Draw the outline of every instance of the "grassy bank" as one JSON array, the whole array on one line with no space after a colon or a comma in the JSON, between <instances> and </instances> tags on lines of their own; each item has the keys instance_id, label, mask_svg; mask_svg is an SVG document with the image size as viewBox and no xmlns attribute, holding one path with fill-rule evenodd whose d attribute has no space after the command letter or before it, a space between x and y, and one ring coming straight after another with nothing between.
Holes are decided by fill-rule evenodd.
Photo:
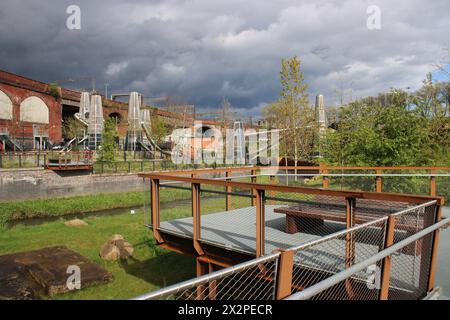
<instances>
[{"instance_id":1,"label":"grassy bank","mask_svg":"<svg viewBox=\"0 0 450 320\"><path fill-rule=\"evenodd\" d=\"M113 279L110 283L91 287L78 291L56 296L55 299L126 299L172 284L195 277L195 262L192 258L163 250L155 246L152 232L143 226L144 215L141 209L134 215L129 214L127 209L123 211L127 212L122 215L91 217L84 219L89 225L84 227L67 227L62 220L36 225L17 225L12 228L0 232L0 255L27 251L51 246L64 245L97 263L113 274ZM100 247L114 234L120 234L134 246L135 251L132 258L125 262L115 262L103 261L99 256Z\"/></svg>"},{"instance_id":2,"label":"grassy bank","mask_svg":"<svg viewBox=\"0 0 450 320\"><path fill-rule=\"evenodd\" d=\"M155 246L152 232L143 226L144 221L148 218L148 213L145 218L143 210L137 210L136 215L131 215L128 210L124 209L124 213L119 215L87 217L83 219L89 225L84 227L70 227L65 225L63 216L59 220L51 222L44 222L38 225L17 224L11 228L0 231L0 255L33 250L51 246L63 245L77 252L102 266L113 274L113 280L107 284L95 286L56 296L55 299L126 299L195 277L195 260L190 257L167 251ZM114 234L120 234L133 245L135 250L132 258L125 262L115 262L103 261L99 256L99 251L102 245ZM168 220L191 216L191 203L171 202L166 207L161 209L161 220ZM225 203L225 198L203 198L202 207L205 214L223 210ZM183 190L164 189L161 195L162 200L173 199L175 194ZM236 199L232 202L234 207L249 206L249 199Z\"/></svg>"},{"instance_id":3,"label":"grassy bank","mask_svg":"<svg viewBox=\"0 0 450 320\"><path fill-rule=\"evenodd\" d=\"M128 193L107 194L47 199L31 200L12 202L0 202L0 228L5 227L9 222L34 218L57 217L71 214L86 213L110 209L131 207L136 206L142 206L144 203L144 192L126 192ZM161 203L177 199L189 198L189 193L182 190L171 189L170 192L165 192L161 194Z\"/></svg>"}]
</instances>

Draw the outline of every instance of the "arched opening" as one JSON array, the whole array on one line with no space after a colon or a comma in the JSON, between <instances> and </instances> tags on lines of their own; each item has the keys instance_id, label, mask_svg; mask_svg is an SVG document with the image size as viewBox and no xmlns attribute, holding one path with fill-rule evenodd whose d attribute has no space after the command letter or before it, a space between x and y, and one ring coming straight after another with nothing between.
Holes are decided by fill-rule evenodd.
<instances>
[{"instance_id":1,"label":"arched opening","mask_svg":"<svg viewBox=\"0 0 450 320\"><path fill-rule=\"evenodd\" d=\"M4 92L0 90L0 119L5 120L12 120L13 118L13 105L11 99Z\"/></svg>"},{"instance_id":2,"label":"arched opening","mask_svg":"<svg viewBox=\"0 0 450 320\"><path fill-rule=\"evenodd\" d=\"M108 115L109 118L114 119L116 125L116 129L118 129L118 126L121 121L122 121L122 117L121 114L117 112L113 112Z\"/></svg>"},{"instance_id":3,"label":"arched opening","mask_svg":"<svg viewBox=\"0 0 450 320\"><path fill-rule=\"evenodd\" d=\"M42 124L49 124L49 110L47 106L43 100L35 96L31 96L21 102L20 107L20 120L24 122L28 122Z\"/></svg>"}]
</instances>

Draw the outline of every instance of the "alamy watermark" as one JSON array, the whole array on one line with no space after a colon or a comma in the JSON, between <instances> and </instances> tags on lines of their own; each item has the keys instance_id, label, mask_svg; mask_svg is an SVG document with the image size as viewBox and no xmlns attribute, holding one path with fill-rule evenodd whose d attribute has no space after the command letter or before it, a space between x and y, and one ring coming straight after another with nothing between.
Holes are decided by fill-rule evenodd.
<instances>
[{"instance_id":1,"label":"alamy watermark","mask_svg":"<svg viewBox=\"0 0 450 320\"><path fill-rule=\"evenodd\" d=\"M79 266L77 265L71 265L67 267L66 273L71 275L67 278L66 284L66 288L67 287L69 291L78 290L82 289L81 288L81 270Z\"/></svg>"},{"instance_id":2,"label":"alamy watermark","mask_svg":"<svg viewBox=\"0 0 450 320\"><path fill-rule=\"evenodd\" d=\"M80 30L81 28L81 8L77 5L71 5L67 7L66 12L69 15L66 20L66 28L69 30Z\"/></svg>"},{"instance_id":3,"label":"alamy watermark","mask_svg":"<svg viewBox=\"0 0 450 320\"><path fill-rule=\"evenodd\" d=\"M366 21L366 25L369 30L380 30L381 28L381 10L379 6L375 5L371 5L367 7L366 12L369 16L368 16Z\"/></svg>"}]
</instances>

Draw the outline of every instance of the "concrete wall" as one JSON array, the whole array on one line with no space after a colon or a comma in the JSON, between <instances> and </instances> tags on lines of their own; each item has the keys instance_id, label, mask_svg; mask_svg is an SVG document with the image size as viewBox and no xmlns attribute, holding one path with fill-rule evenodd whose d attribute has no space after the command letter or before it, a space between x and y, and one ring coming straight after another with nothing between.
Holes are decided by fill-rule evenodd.
<instances>
[{"instance_id":1,"label":"concrete wall","mask_svg":"<svg viewBox=\"0 0 450 320\"><path fill-rule=\"evenodd\" d=\"M13 105L11 99L4 93L0 89L0 119L7 120L12 120L13 118Z\"/></svg>"},{"instance_id":2,"label":"concrete wall","mask_svg":"<svg viewBox=\"0 0 450 320\"><path fill-rule=\"evenodd\" d=\"M41 199L57 197L66 197L82 195L87 195L107 193L114 193L143 190L143 181L134 174L115 174L93 175L89 174L79 175L79 173L65 173L61 175L50 170L38 169L22 169L18 170L0 170L0 201L12 201L32 199Z\"/></svg>"},{"instance_id":3,"label":"concrete wall","mask_svg":"<svg viewBox=\"0 0 450 320\"><path fill-rule=\"evenodd\" d=\"M30 122L44 124L49 124L49 111L47 105L39 97L31 96L21 102L20 107L20 120L26 122Z\"/></svg>"}]
</instances>

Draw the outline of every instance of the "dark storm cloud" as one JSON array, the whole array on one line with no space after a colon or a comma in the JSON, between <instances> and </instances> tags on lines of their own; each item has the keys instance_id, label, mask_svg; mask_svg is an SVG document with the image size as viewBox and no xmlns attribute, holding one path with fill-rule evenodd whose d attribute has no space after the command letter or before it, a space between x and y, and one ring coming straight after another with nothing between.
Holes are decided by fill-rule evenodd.
<instances>
[{"instance_id":1,"label":"dark storm cloud","mask_svg":"<svg viewBox=\"0 0 450 320\"><path fill-rule=\"evenodd\" d=\"M306 80L310 85L311 94L324 93L329 104L335 101L334 89L351 87L351 95L360 97L395 87L417 87L442 54L442 48L450 45L448 41L450 2L446 0L424 1L362 1L358 0L312 1L206 1L117 1L27 1L3 0L0 6L0 68L45 81L52 81L89 75L95 75L98 89L103 91L105 82L116 92L136 90L150 97L169 94L184 97L186 101L205 108L218 106L224 97L243 113L258 112L263 105L276 99L279 91L278 73L280 58L297 55L301 58ZM382 15L382 30L371 31L366 28L366 7L372 4L379 5ZM65 23L67 18L66 9L71 3L81 6L81 30L66 30Z\"/></svg>"}]
</instances>

